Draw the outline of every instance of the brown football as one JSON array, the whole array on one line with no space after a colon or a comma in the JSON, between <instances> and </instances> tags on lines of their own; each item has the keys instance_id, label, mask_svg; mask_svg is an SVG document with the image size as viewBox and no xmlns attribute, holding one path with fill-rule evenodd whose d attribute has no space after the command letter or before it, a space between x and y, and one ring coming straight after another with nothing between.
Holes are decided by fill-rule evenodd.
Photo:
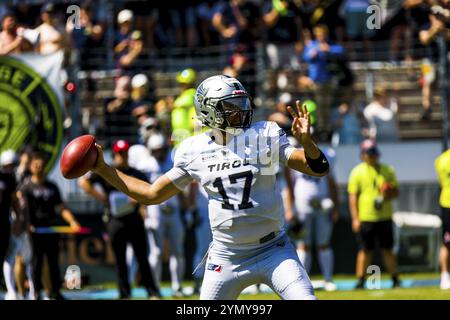
<instances>
[{"instance_id":1,"label":"brown football","mask_svg":"<svg viewBox=\"0 0 450 320\"><path fill-rule=\"evenodd\" d=\"M80 177L93 168L97 160L98 153L97 148L95 145L96 140L94 136L90 135L83 135L71 141L65 148L62 155L60 163L60 168L63 176L68 179L74 179Z\"/></svg>"}]
</instances>

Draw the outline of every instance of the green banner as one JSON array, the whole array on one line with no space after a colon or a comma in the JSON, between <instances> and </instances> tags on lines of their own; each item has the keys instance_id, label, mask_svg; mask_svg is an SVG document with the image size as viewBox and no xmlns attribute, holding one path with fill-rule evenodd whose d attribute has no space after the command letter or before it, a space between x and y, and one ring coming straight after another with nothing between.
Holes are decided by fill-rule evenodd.
<instances>
[{"instance_id":1,"label":"green banner","mask_svg":"<svg viewBox=\"0 0 450 320\"><path fill-rule=\"evenodd\" d=\"M29 145L46 156L46 172L51 170L60 152L63 133L61 106L56 94L45 78L31 67L18 59L7 56L0 56L0 152L9 149L17 151L24 145ZM52 63L48 58L31 56L30 63Z\"/></svg>"}]
</instances>

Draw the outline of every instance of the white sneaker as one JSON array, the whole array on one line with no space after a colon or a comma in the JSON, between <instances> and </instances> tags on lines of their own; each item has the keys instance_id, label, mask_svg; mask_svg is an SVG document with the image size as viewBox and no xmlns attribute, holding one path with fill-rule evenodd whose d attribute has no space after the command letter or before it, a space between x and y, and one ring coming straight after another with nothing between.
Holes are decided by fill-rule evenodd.
<instances>
[{"instance_id":1,"label":"white sneaker","mask_svg":"<svg viewBox=\"0 0 450 320\"><path fill-rule=\"evenodd\" d=\"M252 285L244 289L242 293L245 294L249 294L254 295L258 294L258 287L255 283L255 285Z\"/></svg>"},{"instance_id":2,"label":"white sneaker","mask_svg":"<svg viewBox=\"0 0 450 320\"><path fill-rule=\"evenodd\" d=\"M325 291L336 291L337 289L337 285L334 283L330 281L326 281L328 282L325 282L324 287Z\"/></svg>"},{"instance_id":3,"label":"white sneaker","mask_svg":"<svg viewBox=\"0 0 450 320\"><path fill-rule=\"evenodd\" d=\"M4 297L4 300L17 300L17 296L16 293L12 292L7 292Z\"/></svg>"},{"instance_id":4,"label":"white sneaker","mask_svg":"<svg viewBox=\"0 0 450 320\"><path fill-rule=\"evenodd\" d=\"M441 279L440 286L441 289L444 290L450 290L450 280L448 279Z\"/></svg>"}]
</instances>

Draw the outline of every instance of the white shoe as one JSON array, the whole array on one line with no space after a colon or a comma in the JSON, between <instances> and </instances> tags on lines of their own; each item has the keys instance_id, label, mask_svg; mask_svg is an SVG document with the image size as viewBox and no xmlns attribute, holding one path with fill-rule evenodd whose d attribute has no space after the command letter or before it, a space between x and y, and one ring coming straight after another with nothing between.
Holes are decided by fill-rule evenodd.
<instances>
[{"instance_id":1,"label":"white shoe","mask_svg":"<svg viewBox=\"0 0 450 320\"><path fill-rule=\"evenodd\" d=\"M12 292L7 292L4 297L4 300L17 300L17 296L16 293Z\"/></svg>"},{"instance_id":2,"label":"white shoe","mask_svg":"<svg viewBox=\"0 0 450 320\"><path fill-rule=\"evenodd\" d=\"M330 281L329 282L325 282L324 287L325 291L336 291L337 289L337 285L334 283Z\"/></svg>"},{"instance_id":3,"label":"white shoe","mask_svg":"<svg viewBox=\"0 0 450 320\"><path fill-rule=\"evenodd\" d=\"M441 279L440 286L441 289L444 290L450 290L450 280L446 279Z\"/></svg>"},{"instance_id":4,"label":"white shoe","mask_svg":"<svg viewBox=\"0 0 450 320\"><path fill-rule=\"evenodd\" d=\"M258 294L258 287L255 283L255 285L252 285L244 289L242 293L245 294L249 294L254 295Z\"/></svg>"}]
</instances>

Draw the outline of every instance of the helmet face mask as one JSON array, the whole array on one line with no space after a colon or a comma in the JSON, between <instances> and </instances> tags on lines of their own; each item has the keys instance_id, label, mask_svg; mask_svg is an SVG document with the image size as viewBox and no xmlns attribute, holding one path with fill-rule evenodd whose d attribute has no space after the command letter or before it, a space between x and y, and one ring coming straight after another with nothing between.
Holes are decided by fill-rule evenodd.
<instances>
[{"instance_id":1,"label":"helmet face mask","mask_svg":"<svg viewBox=\"0 0 450 320\"><path fill-rule=\"evenodd\" d=\"M236 135L242 133L243 129L250 127L252 120L252 106L250 98L248 94L242 85L237 79L225 76L215 76L204 80L197 90L195 100L196 111L199 119L203 125Z\"/></svg>"},{"instance_id":2,"label":"helmet face mask","mask_svg":"<svg viewBox=\"0 0 450 320\"><path fill-rule=\"evenodd\" d=\"M252 113L250 99L247 97L235 97L237 98L232 98L220 100L217 105L219 109L223 109L220 113L224 119L224 125L223 129L226 129L227 127L234 128L240 128L244 129L250 127L252 118Z\"/></svg>"}]
</instances>

